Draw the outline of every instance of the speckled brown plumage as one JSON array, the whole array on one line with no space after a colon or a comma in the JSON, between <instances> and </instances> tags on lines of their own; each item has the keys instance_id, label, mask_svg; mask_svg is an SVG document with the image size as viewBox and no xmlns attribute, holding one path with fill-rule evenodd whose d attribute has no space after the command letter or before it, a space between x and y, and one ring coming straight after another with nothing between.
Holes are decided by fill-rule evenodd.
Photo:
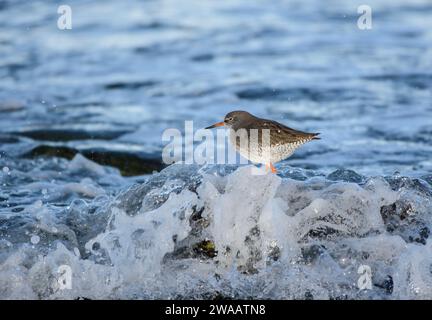
<instances>
[{"instance_id":1,"label":"speckled brown plumage","mask_svg":"<svg viewBox=\"0 0 432 320\"><path fill-rule=\"evenodd\" d=\"M224 121L216 124L207 128L208 129L219 126L226 126L230 128L230 141L240 154L251 161L268 165L275 171L272 164L287 158L299 147L305 143L312 140L319 140L318 133L309 133L293 129L275 121L256 117L249 113L244 111L233 111L226 115Z\"/></svg>"},{"instance_id":2,"label":"speckled brown plumage","mask_svg":"<svg viewBox=\"0 0 432 320\"><path fill-rule=\"evenodd\" d=\"M245 129L248 134L248 138L250 139L251 129L258 129L258 141L262 141L262 135L265 129L269 130L270 136L270 143L271 147L283 144L298 144L300 145L312 140L316 140L321 138L318 137L319 133L308 133L293 129L286 126L282 124L272 120L263 119L255 117L251 118L247 117L244 121L239 122L239 123L232 126L232 129L236 131L240 129Z\"/></svg>"}]
</instances>

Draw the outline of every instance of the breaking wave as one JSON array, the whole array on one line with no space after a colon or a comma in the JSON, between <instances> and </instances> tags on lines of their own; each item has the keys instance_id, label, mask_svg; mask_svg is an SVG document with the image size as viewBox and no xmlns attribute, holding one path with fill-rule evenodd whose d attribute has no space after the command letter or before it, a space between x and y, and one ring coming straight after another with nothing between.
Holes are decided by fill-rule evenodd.
<instances>
[{"instance_id":1,"label":"breaking wave","mask_svg":"<svg viewBox=\"0 0 432 320\"><path fill-rule=\"evenodd\" d=\"M86 180L63 188L90 195L94 199L85 204L74 203L54 215L42 201L28 205L23 213L2 216L0 248L0 298L50 299L105 298L137 299L178 298L206 299L227 298L278 299L432 299L432 244L429 239L432 217L432 191L430 177L412 178L397 175L389 176L365 177L348 170L339 170L327 176L287 167L280 169L280 175L256 174L252 166L203 166L175 164L126 189L116 196L103 195ZM100 167L81 157L72 161L75 174L84 169L103 176ZM359 290L359 266L369 266L372 277L370 290ZM65 265L71 270L70 287L64 288L59 281Z\"/></svg>"}]
</instances>

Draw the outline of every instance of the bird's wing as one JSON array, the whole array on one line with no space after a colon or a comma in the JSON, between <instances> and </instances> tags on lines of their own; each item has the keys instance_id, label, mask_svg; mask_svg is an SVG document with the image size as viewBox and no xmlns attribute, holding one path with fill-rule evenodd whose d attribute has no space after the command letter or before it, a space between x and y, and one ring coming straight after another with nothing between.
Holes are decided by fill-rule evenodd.
<instances>
[{"instance_id":1,"label":"bird's wing","mask_svg":"<svg viewBox=\"0 0 432 320\"><path fill-rule=\"evenodd\" d=\"M305 143L314 139L321 139L317 137L319 133L308 133L293 129L275 121L263 119L253 119L255 120L243 124L241 129L245 130L246 132L242 131L237 128L235 130L236 134L235 141L237 148L241 148L242 140L244 138L248 139L243 141L243 143L252 143L251 138L257 143L270 143L271 146L275 146L287 144L291 144L300 145ZM268 138L264 130L268 129L270 134L270 142L265 142ZM257 130L254 134L253 130ZM260 144L258 148L262 148Z\"/></svg>"},{"instance_id":2,"label":"bird's wing","mask_svg":"<svg viewBox=\"0 0 432 320\"><path fill-rule=\"evenodd\" d=\"M320 133L309 133L294 129L293 129L275 121L271 121L269 125L271 132L271 137L273 141L274 139L277 145L283 141L283 143L304 143L313 139L320 139L316 136Z\"/></svg>"},{"instance_id":3,"label":"bird's wing","mask_svg":"<svg viewBox=\"0 0 432 320\"><path fill-rule=\"evenodd\" d=\"M271 144L276 145L290 143L304 143L311 140L320 138L316 137L320 134L318 133L310 133L304 132L290 128L282 124L272 120L261 119L253 123L249 123L245 125L245 129L248 131L248 135L250 138L250 129L270 129L270 134ZM258 136L260 142L262 138L262 130L259 130Z\"/></svg>"}]
</instances>

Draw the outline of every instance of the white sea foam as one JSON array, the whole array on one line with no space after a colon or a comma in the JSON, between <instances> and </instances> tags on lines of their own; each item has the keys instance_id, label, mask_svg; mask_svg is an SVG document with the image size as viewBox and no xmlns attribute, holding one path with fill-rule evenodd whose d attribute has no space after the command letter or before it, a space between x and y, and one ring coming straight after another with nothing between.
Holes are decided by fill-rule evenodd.
<instances>
[{"instance_id":1,"label":"white sea foam","mask_svg":"<svg viewBox=\"0 0 432 320\"><path fill-rule=\"evenodd\" d=\"M28 207L28 212L38 217L38 237L39 241L21 243L2 240L0 259L0 298L136 298L202 298L223 297L288 299L293 298L327 299L332 298L432 298L431 245L428 235L432 211L430 186L419 180L398 177L386 179L379 177L369 178L363 183L329 181L323 176L300 181L274 175L254 175L249 165L229 173L218 174L220 167L197 168L193 166L174 165L149 178L144 184L129 189L96 215L83 211L72 217L77 225L69 224L61 217L53 218L46 206L39 202ZM373 286L371 290L358 290L359 265L371 266ZM71 288L66 289L59 285L60 267L67 265L71 271ZM100 230L90 228L90 224L99 224Z\"/></svg>"}]
</instances>

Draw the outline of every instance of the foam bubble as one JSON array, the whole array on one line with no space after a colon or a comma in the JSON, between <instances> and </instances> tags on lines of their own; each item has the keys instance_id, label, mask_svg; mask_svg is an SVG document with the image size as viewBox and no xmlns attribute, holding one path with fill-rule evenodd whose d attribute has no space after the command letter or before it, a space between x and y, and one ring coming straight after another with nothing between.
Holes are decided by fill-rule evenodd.
<instances>
[{"instance_id":1,"label":"foam bubble","mask_svg":"<svg viewBox=\"0 0 432 320\"><path fill-rule=\"evenodd\" d=\"M36 243L37 245L40 241L40 237L37 235L32 235L30 239L30 242L35 245Z\"/></svg>"}]
</instances>

